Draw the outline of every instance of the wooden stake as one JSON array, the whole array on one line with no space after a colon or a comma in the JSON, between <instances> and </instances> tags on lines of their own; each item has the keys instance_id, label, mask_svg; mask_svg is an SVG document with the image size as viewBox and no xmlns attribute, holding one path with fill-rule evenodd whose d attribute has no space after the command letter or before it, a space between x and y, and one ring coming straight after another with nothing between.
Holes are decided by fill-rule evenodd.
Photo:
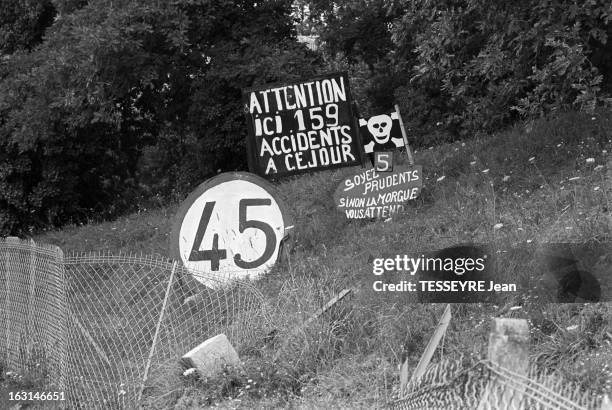
<instances>
[{"instance_id":1,"label":"wooden stake","mask_svg":"<svg viewBox=\"0 0 612 410\"><path fill-rule=\"evenodd\" d=\"M405 144L406 151L408 156L409 163L412 167L414 165L414 161L412 153L409 144L407 135L402 118L400 112L399 107L396 103L395 106L395 110L397 114L399 121L400 127Z\"/></svg>"},{"instance_id":2,"label":"wooden stake","mask_svg":"<svg viewBox=\"0 0 612 410\"><path fill-rule=\"evenodd\" d=\"M172 268L171 273L160 313L151 347L145 369L138 397L137 403L140 403L148 376L148 374L153 356L160 330L166 308L167 303L172 285L174 281L174 277L177 266L177 261L174 261Z\"/></svg>"},{"instance_id":3,"label":"wooden stake","mask_svg":"<svg viewBox=\"0 0 612 410\"><path fill-rule=\"evenodd\" d=\"M347 295L352 292L352 289L345 289L332 299L324 306L316 311L314 315L312 316L301 326L302 328L307 326L316 319Z\"/></svg>"},{"instance_id":4,"label":"wooden stake","mask_svg":"<svg viewBox=\"0 0 612 410\"><path fill-rule=\"evenodd\" d=\"M349 289L345 289L329 301L321 308L316 311L311 317L298 327L293 330L285 340L285 341L281 347L276 353L273 358L273 361L276 361L287 344L292 336L298 333L302 329L309 325L313 321L319 317L328 310L354 290L350 287Z\"/></svg>"},{"instance_id":5,"label":"wooden stake","mask_svg":"<svg viewBox=\"0 0 612 410\"><path fill-rule=\"evenodd\" d=\"M415 370L412 375L411 380L417 380L423 375L432 358L435 351L447 329L451 319L451 311L450 304L447 304L435 330L425 349L425 350L420 359ZM402 367L400 375L400 389L402 396L405 392L405 388L408 381L407 371L408 373L407 358Z\"/></svg>"}]
</instances>

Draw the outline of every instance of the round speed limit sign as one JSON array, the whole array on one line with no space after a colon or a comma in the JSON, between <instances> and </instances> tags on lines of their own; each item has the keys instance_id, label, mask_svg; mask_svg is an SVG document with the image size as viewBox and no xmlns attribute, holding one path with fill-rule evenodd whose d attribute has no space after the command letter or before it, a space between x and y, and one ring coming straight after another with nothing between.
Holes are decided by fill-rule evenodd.
<instances>
[{"instance_id":1,"label":"round speed limit sign","mask_svg":"<svg viewBox=\"0 0 612 410\"><path fill-rule=\"evenodd\" d=\"M171 237L171 253L174 258L181 261L200 283L213 287L208 279L197 275L197 272L211 273L220 280L226 282L233 279L256 278L270 269L277 260L281 242L291 228L286 207L274 194L275 189L269 182L254 174L238 172L220 174L206 181L196 188L182 204L176 217Z\"/></svg>"}]
</instances>

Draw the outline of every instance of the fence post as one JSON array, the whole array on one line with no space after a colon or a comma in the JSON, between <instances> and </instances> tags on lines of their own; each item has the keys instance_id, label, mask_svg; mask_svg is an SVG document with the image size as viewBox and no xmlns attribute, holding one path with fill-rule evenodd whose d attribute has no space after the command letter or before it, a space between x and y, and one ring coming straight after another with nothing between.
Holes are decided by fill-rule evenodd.
<instances>
[{"instance_id":1,"label":"fence post","mask_svg":"<svg viewBox=\"0 0 612 410\"><path fill-rule=\"evenodd\" d=\"M529 328L526 319L494 318L492 325L492 330L489 336L488 359L491 363L510 370L519 375L527 377L529 368ZM514 410L522 409L524 397L524 388L509 386L494 376L487 386L477 409L500 408Z\"/></svg>"},{"instance_id":2,"label":"fence post","mask_svg":"<svg viewBox=\"0 0 612 410\"><path fill-rule=\"evenodd\" d=\"M36 268L36 243L30 238L29 244L29 248L28 285L27 313L26 332L27 354L32 356L33 352L34 343L39 342L38 337L35 337L36 330L35 310L36 298L35 300Z\"/></svg>"},{"instance_id":3,"label":"fence post","mask_svg":"<svg viewBox=\"0 0 612 410\"><path fill-rule=\"evenodd\" d=\"M6 249L4 256L5 260L5 270L6 304L5 308L6 316L6 365L8 369L15 370L19 367L19 339L21 335L22 325L17 308L14 304L19 303L19 299L15 293L16 280L17 274L16 270L17 268L14 260L17 256L17 251L12 249L12 245L18 245L20 241L18 237L8 237L5 239Z\"/></svg>"},{"instance_id":4,"label":"fence post","mask_svg":"<svg viewBox=\"0 0 612 410\"><path fill-rule=\"evenodd\" d=\"M55 260L56 265L53 277L53 288L50 290L51 284L47 284L49 291L56 295L57 299L55 309L61 324L61 334L56 337L53 346L59 350L58 355L58 361L56 369L59 374L57 382L58 389L69 394L68 389L70 388L68 378L68 352L69 336L68 332L70 312L68 298L68 279L66 273L66 268L63 251L59 246L54 246ZM47 319L46 322L49 330L48 333L52 334L52 327ZM53 306L47 305L48 313L53 310Z\"/></svg>"},{"instance_id":5,"label":"fence post","mask_svg":"<svg viewBox=\"0 0 612 410\"><path fill-rule=\"evenodd\" d=\"M9 355L9 320L8 316L9 308L9 299L10 301L8 282L8 250L6 247L6 239L2 239L2 255L0 255L0 262L3 266L0 272L4 278L4 280L1 284L0 295L4 301L4 305L0 311L0 322L3 326L2 333L3 340L2 341L2 350L0 351L3 355L4 364L8 369Z\"/></svg>"},{"instance_id":6,"label":"fence post","mask_svg":"<svg viewBox=\"0 0 612 410\"><path fill-rule=\"evenodd\" d=\"M612 410L612 401L606 393L602 399L601 405L599 409L600 410Z\"/></svg>"}]
</instances>

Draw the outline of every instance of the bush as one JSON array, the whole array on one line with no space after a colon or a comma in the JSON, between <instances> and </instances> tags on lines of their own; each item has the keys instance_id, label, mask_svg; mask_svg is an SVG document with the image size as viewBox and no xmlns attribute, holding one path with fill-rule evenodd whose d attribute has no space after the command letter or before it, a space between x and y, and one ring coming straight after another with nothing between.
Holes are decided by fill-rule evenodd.
<instances>
[{"instance_id":1,"label":"bush","mask_svg":"<svg viewBox=\"0 0 612 410\"><path fill-rule=\"evenodd\" d=\"M394 26L394 37L400 56L410 56L397 63L413 66L411 76L395 93L411 125L420 129L422 134L431 131L438 122L453 136L467 135L477 132L491 132L512 122L521 117L537 117L569 108L591 111L601 104L610 102L601 89L604 79L599 70L589 59L592 52L605 48L611 26L612 12L605 1L594 1L582 6L569 1L545 2L526 0L515 2L493 2L478 0L439 2L424 0L412 4ZM600 58L600 68L605 69L610 64Z\"/></svg>"}]
</instances>

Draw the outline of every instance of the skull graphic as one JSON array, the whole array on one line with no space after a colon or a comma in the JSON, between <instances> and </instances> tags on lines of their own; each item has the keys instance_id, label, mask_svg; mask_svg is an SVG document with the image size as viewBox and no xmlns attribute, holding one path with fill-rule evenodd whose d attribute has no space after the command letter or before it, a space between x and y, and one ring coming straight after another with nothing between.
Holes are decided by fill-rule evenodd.
<instances>
[{"instance_id":1,"label":"skull graphic","mask_svg":"<svg viewBox=\"0 0 612 410\"><path fill-rule=\"evenodd\" d=\"M377 115L370 118L367 123L367 127L377 144L385 144L389 139L390 134L392 127L392 119L389 115L385 114L380 114L382 115Z\"/></svg>"}]
</instances>

